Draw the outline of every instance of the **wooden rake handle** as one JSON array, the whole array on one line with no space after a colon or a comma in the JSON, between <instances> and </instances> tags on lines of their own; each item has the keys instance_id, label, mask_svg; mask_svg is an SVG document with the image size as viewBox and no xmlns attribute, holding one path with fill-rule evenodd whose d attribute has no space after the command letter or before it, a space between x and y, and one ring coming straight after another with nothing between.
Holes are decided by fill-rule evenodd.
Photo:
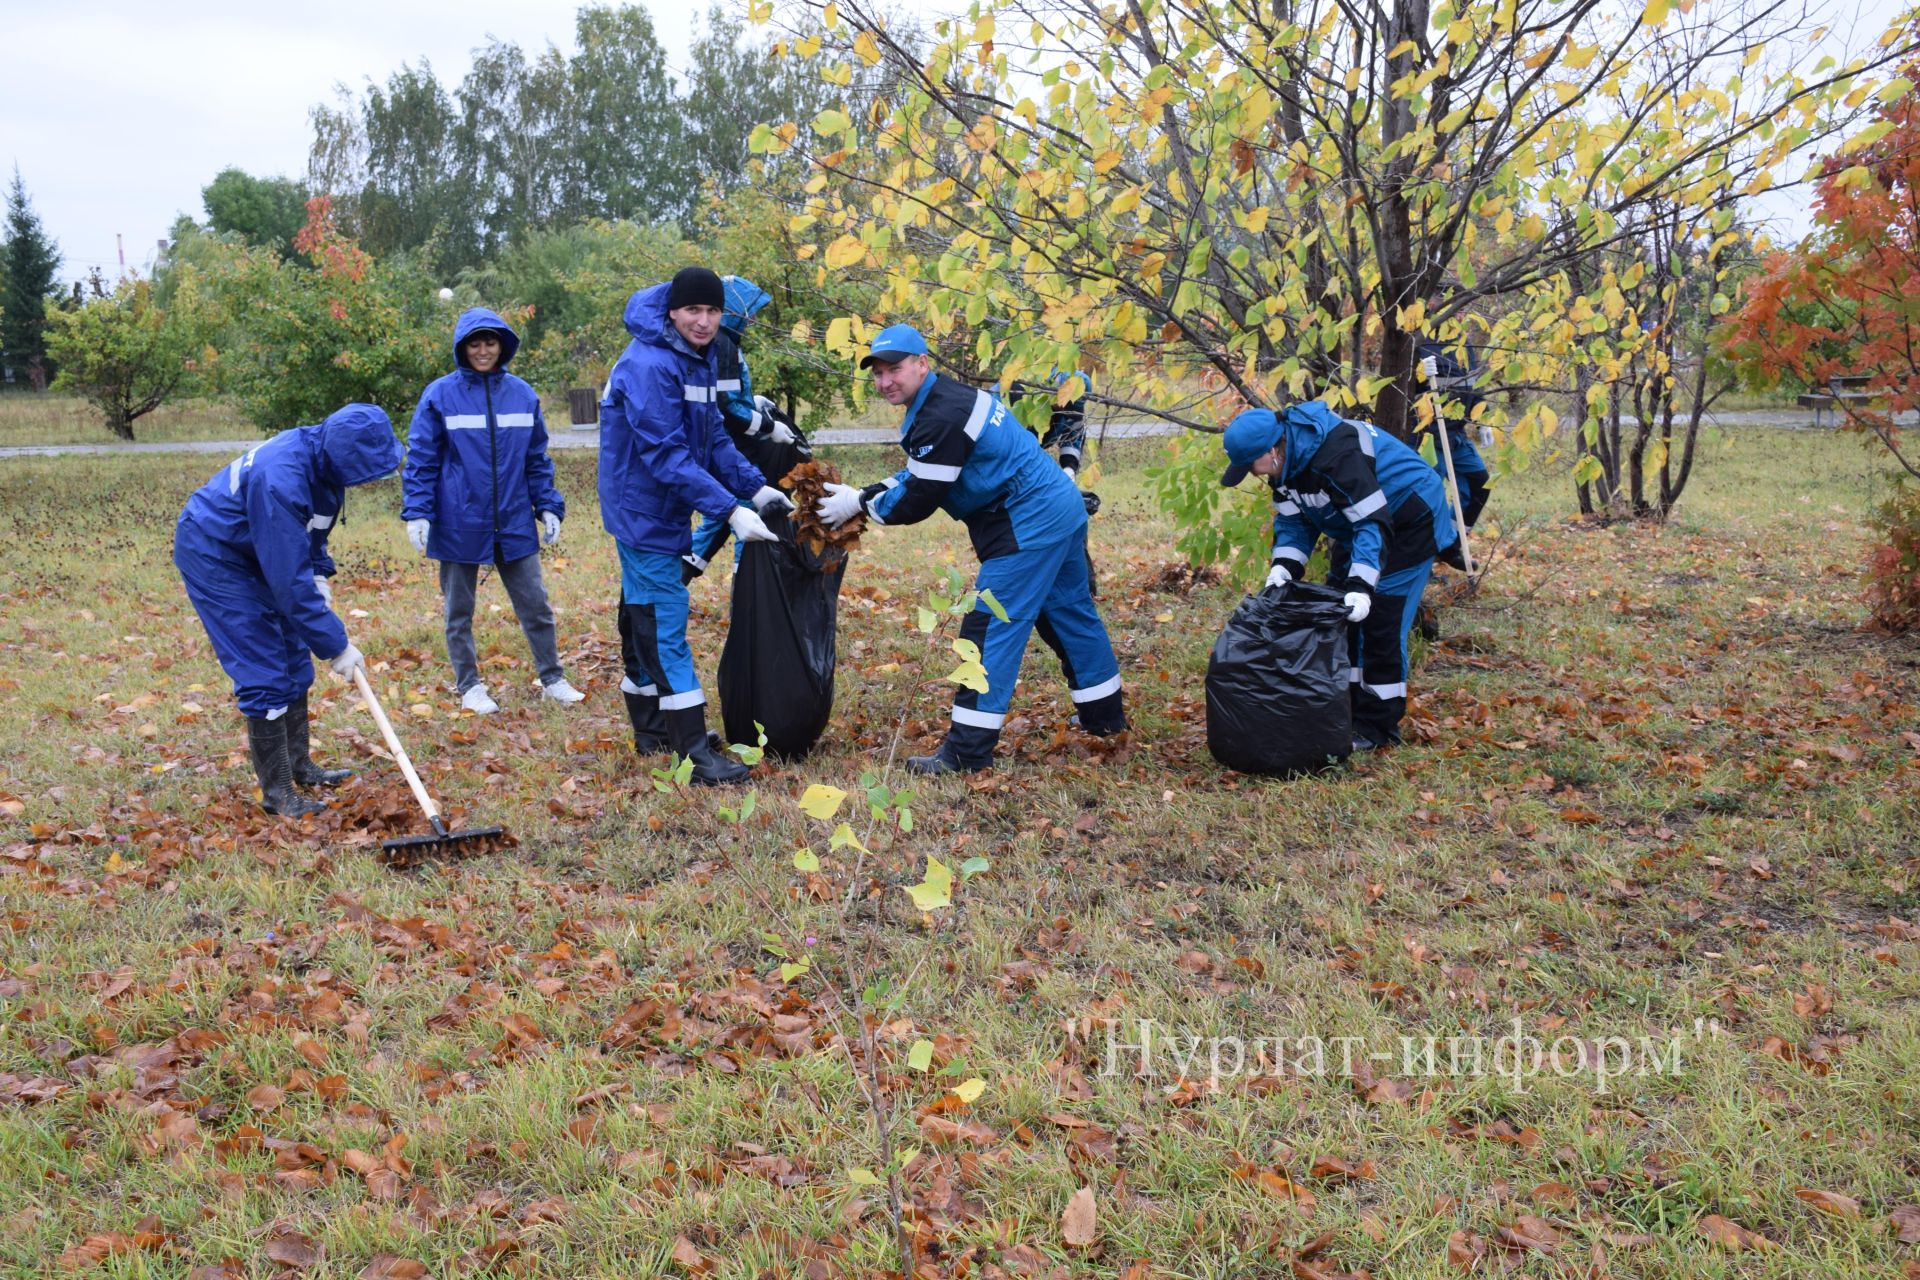
<instances>
[{"instance_id":1,"label":"wooden rake handle","mask_svg":"<svg viewBox=\"0 0 1920 1280\"><path fill-rule=\"evenodd\" d=\"M413 794L435 831L440 831L443 825L437 807L425 789L407 753L399 741L391 724L369 682L363 668L355 668L354 680L380 730L387 747L397 761Z\"/></svg>"}]
</instances>

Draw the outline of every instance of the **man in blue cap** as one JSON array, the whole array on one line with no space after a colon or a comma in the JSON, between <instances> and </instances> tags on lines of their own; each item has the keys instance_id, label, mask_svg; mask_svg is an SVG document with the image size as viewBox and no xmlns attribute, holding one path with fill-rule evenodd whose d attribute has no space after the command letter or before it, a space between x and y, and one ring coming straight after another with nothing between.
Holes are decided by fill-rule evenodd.
<instances>
[{"instance_id":1,"label":"man in blue cap","mask_svg":"<svg viewBox=\"0 0 1920 1280\"><path fill-rule=\"evenodd\" d=\"M1396 744L1407 701L1407 636L1436 556L1455 545L1456 535L1443 482L1417 452L1369 424L1342 419L1323 401L1310 401L1283 410L1248 409L1235 417L1222 438L1229 461L1221 485L1235 487L1250 473L1264 478L1273 491L1275 512L1269 587L1283 587L1303 573L1318 535L1325 534L1346 557L1341 585L1352 623L1350 680L1355 752Z\"/></svg>"},{"instance_id":2,"label":"man in blue cap","mask_svg":"<svg viewBox=\"0 0 1920 1280\"><path fill-rule=\"evenodd\" d=\"M1089 589L1086 550L1087 511L1071 478L1042 451L1034 437L995 396L933 373L924 337L910 325L894 325L878 333L860 367L873 369L877 389L888 403L905 407L900 440L908 465L892 477L863 489L833 484L819 504L819 517L831 528L863 511L877 525L917 524L939 508L965 523L981 566L975 589L991 592L1008 617L1002 623L983 601L962 623L961 636L979 646L989 685L984 694L964 687L957 693L948 734L934 755L909 758L908 768L929 775L988 769L1011 699L1029 634L1040 621L1059 638L1063 665L1081 729L1104 737L1128 729L1117 660Z\"/></svg>"}]
</instances>

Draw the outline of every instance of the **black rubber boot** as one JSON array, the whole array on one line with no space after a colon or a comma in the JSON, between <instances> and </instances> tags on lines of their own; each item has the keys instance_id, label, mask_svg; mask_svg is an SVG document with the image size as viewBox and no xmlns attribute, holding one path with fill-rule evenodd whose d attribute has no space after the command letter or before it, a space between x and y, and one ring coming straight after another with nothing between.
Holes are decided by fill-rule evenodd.
<instances>
[{"instance_id":1,"label":"black rubber boot","mask_svg":"<svg viewBox=\"0 0 1920 1280\"><path fill-rule=\"evenodd\" d=\"M318 766L310 759L310 726L308 697L304 695L289 706L285 715L281 718L286 727L287 751L294 781L304 787L334 786L352 777L354 772L349 769L329 769Z\"/></svg>"},{"instance_id":2,"label":"black rubber boot","mask_svg":"<svg viewBox=\"0 0 1920 1280\"><path fill-rule=\"evenodd\" d=\"M284 715L281 719L247 718L250 755L262 791L262 807L269 813L282 816L297 817L319 812L327 806L302 794L294 787Z\"/></svg>"},{"instance_id":3,"label":"black rubber boot","mask_svg":"<svg viewBox=\"0 0 1920 1280\"><path fill-rule=\"evenodd\" d=\"M1126 732L1131 728L1124 709L1124 690L1117 691L1099 699L1079 705L1078 711L1070 719L1071 726L1089 734L1100 737L1112 737Z\"/></svg>"},{"instance_id":4,"label":"black rubber boot","mask_svg":"<svg viewBox=\"0 0 1920 1280\"><path fill-rule=\"evenodd\" d=\"M627 693L623 687L623 696L634 736L634 748L637 754L650 755L666 750L669 745L666 722L660 709L658 695Z\"/></svg>"},{"instance_id":5,"label":"black rubber boot","mask_svg":"<svg viewBox=\"0 0 1920 1280\"><path fill-rule=\"evenodd\" d=\"M980 772L992 768L992 755L999 736L999 730L954 723L935 754L909 757L906 762L907 770L917 774L934 776Z\"/></svg>"},{"instance_id":6,"label":"black rubber boot","mask_svg":"<svg viewBox=\"0 0 1920 1280\"><path fill-rule=\"evenodd\" d=\"M739 761L729 759L716 750L706 728L703 704L692 707L663 712L670 741L674 751L693 762L692 782L699 785L724 785L745 782L751 770Z\"/></svg>"}]
</instances>

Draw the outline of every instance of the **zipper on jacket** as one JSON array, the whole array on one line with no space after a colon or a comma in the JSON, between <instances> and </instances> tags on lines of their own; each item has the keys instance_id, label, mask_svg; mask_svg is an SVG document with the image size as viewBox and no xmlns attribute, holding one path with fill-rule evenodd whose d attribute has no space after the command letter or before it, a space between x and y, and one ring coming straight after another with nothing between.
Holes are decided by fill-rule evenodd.
<instances>
[{"instance_id":1,"label":"zipper on jacket","mask_svg":"<svg viewBox=\"0 0 1920 1280\"><path fill-rule=\"evenodd\" d=\"M491 402L490 374L481 374L485 401L489 444L493 544L494 558L497 562L500 558L499 542L500 528L498 502L498 470L496 426L493 406Z\"/></svg>"}]
</instances>

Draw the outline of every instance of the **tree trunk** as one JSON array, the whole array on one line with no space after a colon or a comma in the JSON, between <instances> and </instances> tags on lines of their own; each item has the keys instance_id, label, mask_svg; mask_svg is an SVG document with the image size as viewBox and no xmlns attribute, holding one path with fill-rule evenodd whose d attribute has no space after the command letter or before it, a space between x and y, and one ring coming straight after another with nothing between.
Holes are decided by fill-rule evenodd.
<instances>
[{"instance_id":1,"label":"tree trunk","mask_svg":"<svg viewBox=\"0 0 1920 1280\"><path fill-rule=\"evenodd\" d=\"M1379 375L1391 379L1375 396L1374 420L1377 427L1408 441L1412 401L1416 391L1413 374L1415 335L1400 328L1399 310L1425 295L1423 274L1416 265L1414 220L1407 189L1416 181L1407 139L1418 125L1407 96L1382 93L1382 148L1395 157L1386 164L1379 218L1378 252L1380 257L1382 345ZM1413 51L1428 35L1430 7L1427 0L1396 0L1388 29L1379 34L1386 48L1403 50L1385 62L1389 83L1414 73Z\"/></svg>"}]
</instances>

